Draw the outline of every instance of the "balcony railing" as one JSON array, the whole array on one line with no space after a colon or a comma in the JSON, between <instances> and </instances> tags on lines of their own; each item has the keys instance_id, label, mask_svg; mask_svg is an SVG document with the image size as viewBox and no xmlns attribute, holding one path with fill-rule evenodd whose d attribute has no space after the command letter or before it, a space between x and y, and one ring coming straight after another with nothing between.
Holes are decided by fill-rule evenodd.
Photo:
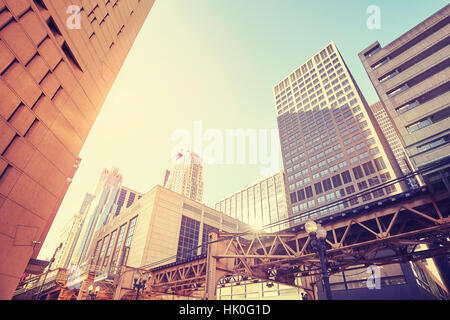
<instances>
[{"instance_id":1,"label":"balcony railing","mask_svg":"<svg viewBox=\"0 0 450 320\"><path fill-rule=\"evenodd\" d=\"M59 268L57 269L48 271L38 276L29 279L19 284L19 288L15 291L14 296L26 293L32 291L36 291L32 293L37 293L42 286L42 290L48 289L53 284L64 283L67 279L67 273L66 269Z\"/></svg>"}]
</instances>

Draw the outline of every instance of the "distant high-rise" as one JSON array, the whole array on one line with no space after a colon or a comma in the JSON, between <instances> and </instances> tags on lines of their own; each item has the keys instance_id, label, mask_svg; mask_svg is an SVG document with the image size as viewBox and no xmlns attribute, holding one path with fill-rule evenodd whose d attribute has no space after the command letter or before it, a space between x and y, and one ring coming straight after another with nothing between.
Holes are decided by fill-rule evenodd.
<instances>
[{"instance_id":1,"label":"distant high-rise","mask_svg":"<svg viewBox=\"0 0 450 320\"><path fill-rule=\"evenodd\" d=\"M282 171L275 174L260 178L249 186L234 194L220 201L215 204L215 209L231 217L241 221L257 229L270 224L276 224L272 227L264 231L270 232L274 232L285 229L289 227L289 223L283 223L279 225L276 223L282 220L288 218L284 180L284 175Z\"/></svg>"},{"instance_id":2,"label":"distant high-rise","mask_svg":"<svg viewBox=\"0 0 450 320\"><path fill-rule=\"evenodd\" d=\"M78 242L76 252L78 260L72 261L77 264L82 264L86 262L85 259L94 234L100 227L107 223L108 219L112 216L118 215L125 208L131 206L134 202L142 197L142 194L122 186L122 176L116 167L111 169L104 169L102 172L94 194L95 198L86 213L85 222L83 226L81 237Z\"/></svg>"},{"instance_id":3,"label":"distant high-rise","mask_svg":"<svg viewBox=\"0 0 450 320\"><path fill-rule=\"evenodd\" d=\"M379 139L382 133L364 98L334 43L330 43L273 88L287 185L289 213L295 215L336 201L335 205L322 209L311 216L313 219L391 195L402 191L404 186L399 183L349 200L339 202L340 199L372 187L401 175L400 169L385 139ZM301 216L297 222L307 218Z\"/></svg>"},{"instance_id":4,"label":"distant high-rise","mask_svg":"<svg viewBox=\"0 0 450 320\"><path fill-rule=\"evenodd\" d=\"M62 243L62 247L55 258L55 268L68 268L70 265L74 256L74 251L80 235L86 215L86 213L95 197L87 192L84 199L81 207L79 211L75 214L72 217L66 224L61 231L59 239L58 244Z\"/></svg>"},{"instance_id":5,"label":"distant high-rise","mask_svg":"<svg viewBox=\"0 0 450 320\"><path fill-rule=\"evenodd\" d=\"M78 160L78 155L88 134L127 55L155 0L127 1L118 0L104 1L18 0L1 0L0 5L0 216L0 299L10 299L31 257L36 256L56 213Z\"/></svg>"},{"instance_id":6,"label":"distant high-rise","mask_svg":"<svg viewBox=\"0 0 450 320\"><path fill-rule=\"evenodd\" d=\"M173 191L181 194L195 201L202 202L203 194L203 169L201 157L190 151L178 152L172 162L171 169L165 172L165 187Z\"/></svg>"},{"instance_id":7,"label":"distant high-rise","mask_svg":"<svg viewBox=\"0 0 450 320\"><path fill-rule=\"evenodd\" d=\"M378 94L395 126L402 144L413 166L414 171L440 160L444 163L450 157L450 73L449 38L450 4L443 8L392 42L383 47L377 42L372 44L361 52L359 56ZM436 171L426 176L427 183L441 180L450 191L450 165L447 161L446 174L441 171Z\"/></svg>"},{"instance_id":8,"label":"distant high-rise","mask_svg":"<svg viewBox=\"0 0 450 320\"><path fill-rule=\"evenodd\" d=\"M370 106L370 109L374 116L381 130L391 149L400 168L403 175L409 174L413 171L408 158L402 145L394 125L393 124L388 115L382 102L378 101ZM410 188L415 188L419 186L417 178L412 177L407 180Z\"/></svg>"}]
</instances>

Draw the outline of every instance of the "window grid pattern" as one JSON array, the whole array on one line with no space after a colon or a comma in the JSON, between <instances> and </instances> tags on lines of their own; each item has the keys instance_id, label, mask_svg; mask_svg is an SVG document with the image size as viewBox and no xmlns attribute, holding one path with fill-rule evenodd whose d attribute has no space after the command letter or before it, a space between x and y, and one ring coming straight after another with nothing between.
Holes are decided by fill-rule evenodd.
<instances>
[{"instance_id":1,"label":"window grid pattern","mask_svg":"<svg viewBox=\"0 0 450 320\"><path fill-rule=\"evenodd\" d=\"M186 217L187 216L182 216L177 253L177 262L182 260L191 258L197 255L197 250L194 250L194 248L198 247L199 236L200 222L196 220Z\"/></svg>"},{"instance_id":2,"label":"window grid pattern","mask_svg":"<svg viewBox=\"0 0 450 320\"><path fill-rule=\"evenodd\" d=\"M286 174L288 199L291 213L296 214L330 202L334 202L348 195L345 184L360 185L368 184L376 185L391 168L384 167L373 171L375 158L382 159L387 156L378 146L375 133L369 126L370 121L367 115L357 88L342 58L332 44L314 57L314 63L306 63L281 83L275 87L275 99L283 159ZM320 216L333 213L376 197L380 197L394 192L394 188L377 192L358 199L338 202L335 206L321 210L315 215ZM296 98L294 107L285 106L284 102L290 94ZM364 165L366 170L360 175L359 169ZM361 181L362 177L368 180Z\"/></svg>"}]
</instances>

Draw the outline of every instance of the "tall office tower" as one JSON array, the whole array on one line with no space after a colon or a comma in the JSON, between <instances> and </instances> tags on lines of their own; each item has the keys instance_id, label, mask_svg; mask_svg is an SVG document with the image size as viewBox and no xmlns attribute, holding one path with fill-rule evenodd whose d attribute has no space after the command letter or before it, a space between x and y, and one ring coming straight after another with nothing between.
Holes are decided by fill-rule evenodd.
<instances>
[{"instance_id":1,"label":"tall office tower","mask_svg":"<svg viewBox=\"0 0 450 320\"><path fill-rule=\"evenodd\" d=\"M71 218L62 229L57 244L62 244L62 248L58 252L55 258L54 268L67 268L70 264L74 251L76 244L80 235L83 224L86 211L90 204L94 198L93 196L87 193L84 200L81 208L79 212L75 214Z\"/></svg>"},{"instance_id":2,"label":"tall office tower","mask_svg":"<svg viewBox=\"0 0 450 320\"><path fill-rule=\"evenodd\" d=\"M142 197L142 194L122 186L122 176L116 167L109 170L105 168L102 172L94 194L95 198L90 206L85 218L87 223L84 223L82 231L82 236L78 242L76 251L77 251L78 260L73 262L81 265L86 263L85 258L94 234L101 226L105 225L110 217L118 215L125 208L131 206L134 202Z\"/></svg>"},{"instance_id":3,"label":"tall office tower","mask_svg":"<svg viewBox=\"0 0 450 320\"><path fill-rule=\"evenodd\" d=\"M288 214L287 207L283 171L276 174L260 178L249 186L234 194L220 201L215 204L215 209L231 217L241 221L257 229L270 224L275 224L274 226L263 231L272 232L280 231L289 227L289 223L277 224L281 220L288 218Z\"/></svg>"},{"instance_id":4,"label":"tall office tower","mask_svg":"<svg viewBox=\"0 0 450 320\"><path fill-rule=\"evenodd\" d=\"M88 193L86 193L85 197L82 203L80 210L69 220L60 233L60 237L58 242L63 244L62 248L58 251L58 255L55 259L55 266L62 268L68 268L72 264L72 260L78 260L75 250L77 244L88 212L92 202L95 198L95 196Z\"/></svg>"},{"instance_id":5,"label":"tall office tower","mask_svg":"<svg viewBox=\"0 0 450 320\"><path fill-rule=\"evenodd\" d=\"M55 216L54 208L64 189L85 139L133 43L155 0L98 1L75 1L79 8L69 1L51 0L0 0L0 207L0 299L10 299L33 252L35 246Z\"/></svg>"},{"instance_id":6,"label":"tall office tower","mask_svg":"<svg viewBox=\"0 0 450 320\"><path fill-rule=\"evenodd\" d=\"M202 175L203 171L202 160L198 155L190 151L183 151L178 153L172 161L172 166L168 173L166 170L165 177L166 187L173 191L181 194L195 201L202 202L203 194L203 179Z\"/></svg>"},{"instance_id":7,"label":"tall office tower","mask_svg":"<svg viewBox=\"0 0 450 320\"><path fill-rule=\"evenodd\" d=\"M373 114L385 137L391 149L400 168L403 175L410 174L412 171L412 167L403 147L394 126L389 117L382 102L378 101L370 106L370 109ZM417 188L419 185L419 181L412 177L407 180L408 186L412 188Z\"/></svg>"},{"instance_id":8,"label":"tall office tower","mask_svg":"<svg viewBox=\"0 0 450 320\"><path fill-rule=\"evenodd\" d=\"M397 184L344 201L340 199L397 177L401 173L392 153L382 133L358 87L334 43L330 43L273 88L287 185L289 212L293 216L335 201L335 205L323 208L312 215L313 219L382 198L404 190L404 185ZM294 224L307 219L301 216Z\"/></svg>"},{"instance_id":9,"label":"tall office tower","mask_svg":"<svg viewBox=\"0 0 450 320\"><path fill-rule=\"evenodd\" d=\"M450 190L450 183L448 179L450 172L448 161L450 153L450 66L449 38L450 6L449 4L427 19L387 45L382 47L379 42L375 42L361 52L359 56L377 92L396 128L403 146L412 163L415 170L431 165L439 160L448 165L446 169L424 176L428 183L439 182Z\"/></svg>"}]
</instances>

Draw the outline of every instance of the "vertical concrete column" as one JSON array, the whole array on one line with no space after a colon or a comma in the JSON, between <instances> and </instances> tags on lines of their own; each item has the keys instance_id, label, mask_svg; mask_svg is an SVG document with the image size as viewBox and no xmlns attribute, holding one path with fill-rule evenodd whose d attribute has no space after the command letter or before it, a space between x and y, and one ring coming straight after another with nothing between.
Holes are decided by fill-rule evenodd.
<instances>
[{"instance_id":1,"label":"vertical concrete column","mask_svg":"<svg viewBox=\"0 0 450 320\"><path fill-rule=\"evenodd\" d=\"M204 300L216 300L216 289L217 285L216 278L216 266L217 262L215 257L217 254L217 242L215 242L218 238L218 234L216 232L212 232L208 234L208 242L213 242L208 244L206 264L206 286Z\"/></svg>"},{"instance_id":2,"label":"vertical concrete column","mask_svg":"<svg viewBox=\"0 0 450 320\"><path fill-rule=\"evenodd\" d=\"M133 290L133 282L134 276L136 272L134 268L130 268L122 265L120 273L116 279L115 278L115 283L116 287L113 298L113 300L121 300L124 295L125 294Z\"/></svg>"},{"instance_id":3,"label":"vertical concrete column","mask_svg":"<svg viewBox=\"0 0 450 320\"><path fill-rule=\"evenodd\" d=\"M318 300L317 293L317 289L315 283L315 278L311 276L306 276L308 277L303 277L300 279L301 285L304 289L306 292L308 296L308 300Z\"/></svg>"}]
</instances>

